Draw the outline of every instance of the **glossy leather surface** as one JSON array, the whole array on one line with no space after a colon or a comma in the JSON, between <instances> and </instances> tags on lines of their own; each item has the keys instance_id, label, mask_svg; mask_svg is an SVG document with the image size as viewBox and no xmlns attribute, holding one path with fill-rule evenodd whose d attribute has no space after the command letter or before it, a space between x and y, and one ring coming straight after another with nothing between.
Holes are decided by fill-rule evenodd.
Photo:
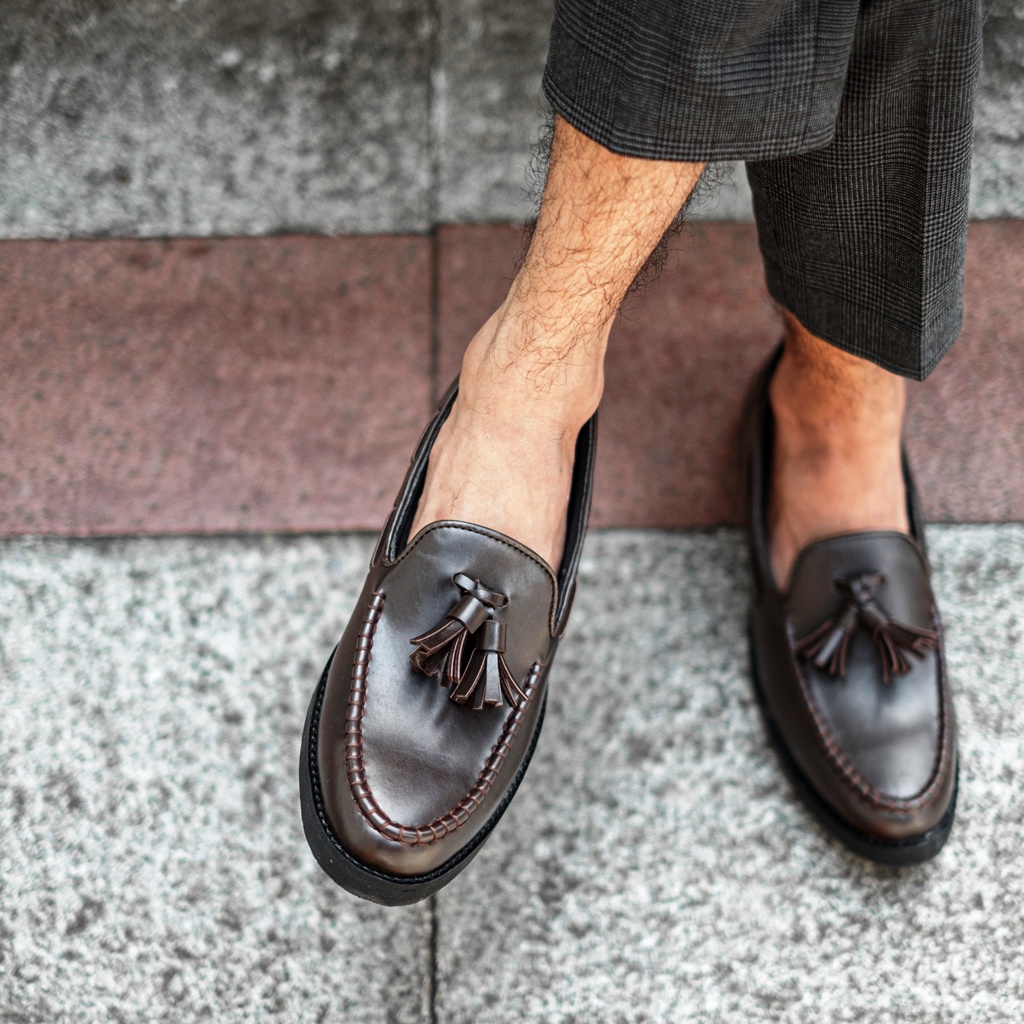
<instances>
[{"instance_id":1,"label":"glossy leather surface","mask_svg":"<svg viewBox=\"0 0 1024 1024\"><path fill-rule=\"evenodd\" d=\"M956 730L945 669L941 625L933 597L920 517L909 468L904 461L912 535L876 530L842 535L813 543L799 553L788 594L779 593L770 570L765 525L773 426L767 391L774 360L760 377L749 413L751 529L751 560L755 583L751 626L754 663L766 708L799 772L834 813L854 829L890 842L912 839L934 828L948 809L955 790ZM843 600L835 581L867 573L881 573L884 577L876 597L891 618L938 635L936 646L908 655L909 671L884 682L881 656L867 628L856 628L851 635L845 675L839 678L796 651L799 640L842 611Z\"/></svg>"},{"instance_id":2,"label":"glossy leather surface","mask_svg":"<svg viewBox=\"0 0 1024 1024\"><path fill-rule=\"evenodd\" d=\"M471 524L452 521L428 525L405 547L434 439L455 398L454 385L426 430L376 550L362 595L334 656L325 689L317 739L317 768L326 816L340 843L362 863L393 876L423 876L441 867L468 845L496 811L524 760L540 718L548 671L568 614L589 507L596 425L592 419L579 436L565 560L557 576L535 553L502 534ZM476 709L450 701L448 690L410 665L411 639L442 620L461 594L452 579L460 572L509 597L498 616L506 625L507 646L504 655L512 674L529 696L517 710L507 705Z\"/></svg>"}]
</instances>

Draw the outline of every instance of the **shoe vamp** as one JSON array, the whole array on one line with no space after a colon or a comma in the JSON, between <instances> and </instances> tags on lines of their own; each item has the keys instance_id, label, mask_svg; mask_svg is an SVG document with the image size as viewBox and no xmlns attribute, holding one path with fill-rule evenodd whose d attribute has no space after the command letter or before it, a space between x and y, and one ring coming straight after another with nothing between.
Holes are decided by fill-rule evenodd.
<instances>
[{"instance_id":1,"label":"shoe vamp","mask_svg":"<svg viewBox=\"0 0 1024 1024\"><path fill-rule=\"evenodd\" d=\"M859 624L850 637L844 676L839 679L796 656L824 725L845 760L863 780L883 794L899 799L913 798L927 786L936 768L942 736L942 682L939 652L927 649L905 655L910 670L885 682L881 654L864 624ZM829 616L839 616L842 602L834 581L868 572L880 572L883 577L876 599L891 617L922 629L935 629L933 600L923 559L910 537L888 533L864 533L819 542L804 550L795 569L786 609L795 639L806 636Z\"/></svg>"},{"instance_id":2,"label":"shoe vamp","mask_svg":"<svg viewBox=\"0 0 1024 1024\"><path fill-rule=\"evenodd\" d=\"M411 826L427 824L454 808L471 790L487 758L501 734L510 709L504 707L473 710L454 703L436 678L428 678L408 667L409 638L395 637L399 644L387 643L388 637L379 647L390 648L387 658L378 658L376 644L367 691L363 723L363 754L367 781L383 811L394 821Z\"/></svg>"},{"instance_id":3,"label":"shoe vamp","mask_svg":"<svg viewBox=\"0 0 1024 1024\"><path fill-rule=\"evenodd\" d=\"M827 729L839 747L846 762L870 785L891 798L910 799L926 788L934 772L939 754L941 713L937 658L934 652L927 652L921 660L914 659L910 671L886 684L881 681L877 649L868 637L856 634L851 641L846 677L840 680L819 671L812 665L804 665L812 696Z\"/></svg>"},{"instance_id":4,"label":"shoe vamp","mask_svg":"<svg viewBox=\"0 0 1024 1024\"><path fill-rule=\"evenodd\" d=\"M410 666L411 638L438 624L459 595L452 583L453 573L463 572L508 595L510 604L500 613L507 630L506 662L521 687L535 662L547 658L551 641L548 625L553 594L549 575L521 555L490 538L444 528L424 537L412 557L398 563L383 582L384 605L369 664L363 720L363 752L367 782L384 812L393 820L406 825L423 825L452 810L472 789L513 713L509 705L476 709L453 702L437 677L427 677ZM510 775L530 737L518 735L514 752L502 770Z\"/></svg>"}]
</instances>

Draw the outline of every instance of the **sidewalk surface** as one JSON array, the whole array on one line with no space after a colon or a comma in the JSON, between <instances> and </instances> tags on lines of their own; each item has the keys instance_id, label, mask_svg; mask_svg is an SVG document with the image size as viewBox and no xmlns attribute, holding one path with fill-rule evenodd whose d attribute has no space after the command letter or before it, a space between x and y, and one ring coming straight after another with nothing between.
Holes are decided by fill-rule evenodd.
<instances>
[{"instance_id":1,"label":"sidewalk surface","mask_svg":"<svg viewBox=\"0 0 1024 1024\"><path fill-rule=\"evenodd\" d=\"M869 867L832 843L795 801L767 747L750 691L744 633L747 569L738 532L595 532L589 538L572 628L558 658L539 754L505 820L469 870L430 903L394 911L361 902L329 884L305 849L299 822L296 763L306 700L357 596L372 542L366 535L94 541L10 540L0 543L0 1021L17 1024L179 1021L498 1024L833 1022L1003 1024L1024 1018L1022 895L1024 891L1024 674L1022 660L1024 525L933 527L930 534L962 732L962 793L957 827L947 849L927 867L899 870Z\"/></svg>"},{"instance_id":2,"label":"sidewalk surface","mask_svg":"<svg viewBox=\"0 0 1024 1024\"><path fill-rule=\"evenodd\" d=\"M0 238L185 237L317 232L331 234L426 231L438 223L522 221L531 214L523 173L544 118L540 90L554 0L135 0L131 3L84 3L80 0L5 0L0 69ZM984 35L984 65L976 107L971 208L975 218L1024 217L1024 140L1020 114L1024 96L1024 27L1019 0L990 0ZM749 192L742 174L703 212L714 220L750 217Z\"/></svg>"},{"instance_id":3,"label":"sidewalk surface","mask_svg":"<svg viewBox=\"0 0 1024 1024\"><path fill-rule=\"evenodd\" d=\"M961 803L955 836L938 860L915 870L876 869L843 852L798 806L767 746L750 691L744 625L747 587L742 538L734 529L680 530L740 521L733 430L750 376L779 335L762 276L743 169L723 166L724 186L696 206L677 261L619 320L611 350L594 523L623 529L590 534L571 631L558 657L539 754L501 826L464 875L426 904L395 911L361 902L332 886L306 850L299 819L296 765L306 702L360 590L373 538L355 531L382 521L428 410L455 371L464 345L507 290L540 179L526 170L546 116L539 91L554 0L136 0L132 4L12 0L0 21L0 566L0 1024L834 1024L1016 1024L1024 1019L1024 587L1024 295L1024 8L1021 0L990 2L974 139L965 332L948 360L912 397L906 439L934 521L931 535L962 733Z\"/></svg>"}]
</instances>

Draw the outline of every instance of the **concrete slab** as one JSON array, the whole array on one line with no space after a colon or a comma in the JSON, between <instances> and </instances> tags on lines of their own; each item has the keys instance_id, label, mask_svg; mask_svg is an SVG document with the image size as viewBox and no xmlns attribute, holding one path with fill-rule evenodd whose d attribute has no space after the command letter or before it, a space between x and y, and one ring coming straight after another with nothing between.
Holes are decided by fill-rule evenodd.
<instances>
[{"instance_id":1,"label":"concrete slab","mask_svg":"<svg viewBox=\"0 0 1024 1024\"><path fill-rule=\"evenodd\" d=\"M543 186L543 127L552 118L540 89L554 4L551 0L444 0L440 3L434 101L435 140L439 178L438 212L441 223L522 222L532 218ZM730 164L718 167L692 205L694 219L745 220L752 216L750 193L742 165Z\"/></svg>"},{"instance_id":2,"label":"concrete slab","mask_svg":"<svg viewBox=\"0 0 1024 1024\"><path fill-rule=\"evenodd\" d=\"M357 595L372 541L364 536L293 540L164 539L121 542L8 542L0 545L0 664L3 673L0 736L0 1020L21 1024L79 1024L198 1021L357 1024L410 1024L429 1021L429 907L389 910L349 898L323 875L305 848L298 811L297 762L302 723L308 695Z\"/></svg>"},{"instance_id":3,"label":"concrete slab","mask_svg":"<svg viewBox=\"0 0 1024 1024\"><path fill-rule=\"evenodd\" d=\"M540 86L553 7L552 0L441 0L439 7L438 40L434 102L436 160L439 173L438 212L441 222L503 220L520 223L531 219L544 180L528 173L531 143L537 140L545 117Z\"/></svg>"},{"instance_id":4,"label":"concrete slab","mask_svg":"<svg viewBox=\"0 0 1024 1024\"><path fill-rule=\"evenodd\" d=\"M443 0L441 8L435 112L440 173L439 209L443 223L521 221L531 205L524 195L535 190L534 176L523 173L531 163L531 148L547 115L539 90L547 49L547 35L554 5L552 0ZM976 113L971 202L973 218L1024 217L1024 130L1020 114L1024 106L1024 24L1016 0L993 0L985 26L983 67ZM717 186L707 188L692 210L693 218L723 221L752 219L751 197L742 164L725 164L716 169Z\"/></svg>"},{"instance_id":5,"label":"concrete slab","mask_svg":"<svg viewBox=\"0 0 1024 1024\"><path fill-rule=\"evenodd\" d=\"M979 218L1024 217L1024 118L1020 115L1024 107L1024 13L1018 0L992 0L987 5L987 15L984 28L984 62L976 109L974 152L972 168L971 203L972 215Z\"/></svg>"},{"instance_id":6,"label":"concrete slab","mask_svg":"<svg viewBox=\"0 0 1024 1024\"><path fill-rule=\"evenodd\" d=\"M0 238L257 234L297 231L372 233L422 231L433 222L524 220L524 170L544 119L539 89L553 0L440 0L435 10L427 0L198 0L85 6L77 0L11 0L5 5L0 80ZM1024 97L1024 29L1015 0L994 0L985 33L985 67L978 107L971 209L977 218L1024 216L1024 137L1019 116ZM712 219L747 219L751 211L744 176L738 170L716 199L697 212Z\"/></svg>"},{"instance_id":7,"label":"concrete slab","mask_svg":"<svg viewBox=\"0 0 1024 1024\"><path fill-rule=\"evenodd\" d=\"M5 5L0 80L0 237L261 235L292 231L359 233L424 230L430 222L429 99L430 21L428 0L279 0L256 2L249 0L144 0L130 4L83 4L75 0L13 0Z\"/></svg>"},{"instance_id":8,"label":"concrete slab","mask_svg":"<svg viewBox=\"0 0 1024 1024\"><path fill-rule=\"evenodd\" d=\"M930 532L963 737L962 800L957 830L942 857L923 869L892 871L865 866L829 841L794 801L765 743L749 690L743 625L747 590L742 540L738 532L595 531L588 540L577 607L556 667L547 722L537 758L504 822L469 870L440 894L435 942L428 907L389 911L349 898L322 876L301 840L295 770L305 700L357 597L372 543L370 536L142 539L110 541L18 540L0 542L0 765L0 1018L21 1024L272 1020L300 1024L659 1022L820 1024L827 1021L1006 1023L1024 1012L1019 960L1024 940L1019 910L1024 893L1024 676L1020 654L1024 525L932 528Z\"/></svg>"},{"instance_id":9,"label":"concrete slab","mask_svg":"<svg viewBox=\"0 0 1024 1024\"><path fill-rule=\"evenodd\" d=\"M1024 682L1019 623L1024 607L1024 526L938 527L930 531L962 732L962 793L957 828L939 859L918 869L881 869L861 862L826 837L796 802L767 746L750 691L744 626L747 586L742 540L734 531L688 534L618 532L590 535L573 622L555 668L544 735L522 789L499 828L466 873L439 894L437 1019L450 1024L582 1024L588 1022L729 1024L846 1022L1004 1024L1024 1014L1024 987L1019 968L1024 935L1019 912L1024 892Z\"/></svg>"}]
</instances>

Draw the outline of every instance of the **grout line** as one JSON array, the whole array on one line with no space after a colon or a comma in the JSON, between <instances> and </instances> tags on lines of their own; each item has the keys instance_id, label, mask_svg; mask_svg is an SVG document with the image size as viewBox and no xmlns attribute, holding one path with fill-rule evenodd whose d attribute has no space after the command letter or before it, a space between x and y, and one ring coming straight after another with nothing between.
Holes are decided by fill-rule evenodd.
<instances>
[{"instance_id":1,"label":"grout line","mask_svg":"<svg viewBox=\"0 0 1024 1024\"><path fill-rule=\"evenodd\" d=\"M440 253L439 224L441 171L440 166L439 135L438 77L442 72L437 65L440 48L441 0L427 0L429 27L428 35L427 154L429 162L427 212L429 235L429 305L430 309L429 366L430 408L434 408L439 400L440 332L439 327L440 268L439 261ZM438 902L436 894L429 897L429 969L427 981L428 1024L438 1024L437 1002L438 988Z\"/></svg>"},{"instance_id":2,"label":"grout line","mask_svg":"<svg viewBox=\"0 0 1024 1024\"><path fill-rule=\"evenodd\" d=\"M429 295L430 315L429 344L429 360L430 410L434 409L441 398L440 363L441 340L440 335L440 267L441 249L439 232L436 225L430 235L429 261L430 265Z\"/></svg>"},{"instance_id":3,"label":"grout line","mask_svg":"<svg viewBox=\"0 0 1024 1024\"><path fill-rule=\"evenodd\" d=\"M437 1005L438 983L438 960L437 956L438 946L438 898L435 893L429 899L429 913L430 923L429 940L430 968L428 980L428 1018L429 1024L438 1024Z\"/></svg>"},{"instance_id":4,"label":"grout line","mask_svg":"<svg viewBox=\"0 0 1024 1024\"><path fill-rule=\"evenodd\" d=\"M430 232L437 227L440 207L440 140L443 109L438 101L443 73L439 63L441 51L441 0L426 0L426 10L428 25L426 51L427 73L427 110L426 141L428 169L427 222Z\"/></svg>"},{"instance_id":5,"label":"grout line","mask_svg":"<svg viewBox=\"0 0 1024 1024\"><path fill-rule=\"evenodd\" d=\"M430 409L435 407L440 398L439 370L440 366L439 298L440 292L440 246L439 233L441 170L440 163L441 107L438 101L440 76L439 57L441 49L441 0L427 0L428 33L427 130L428 180L427 217L430 242L429 258L430 262L430 341L429 365Z\"/></svg>"}]
</instances>

